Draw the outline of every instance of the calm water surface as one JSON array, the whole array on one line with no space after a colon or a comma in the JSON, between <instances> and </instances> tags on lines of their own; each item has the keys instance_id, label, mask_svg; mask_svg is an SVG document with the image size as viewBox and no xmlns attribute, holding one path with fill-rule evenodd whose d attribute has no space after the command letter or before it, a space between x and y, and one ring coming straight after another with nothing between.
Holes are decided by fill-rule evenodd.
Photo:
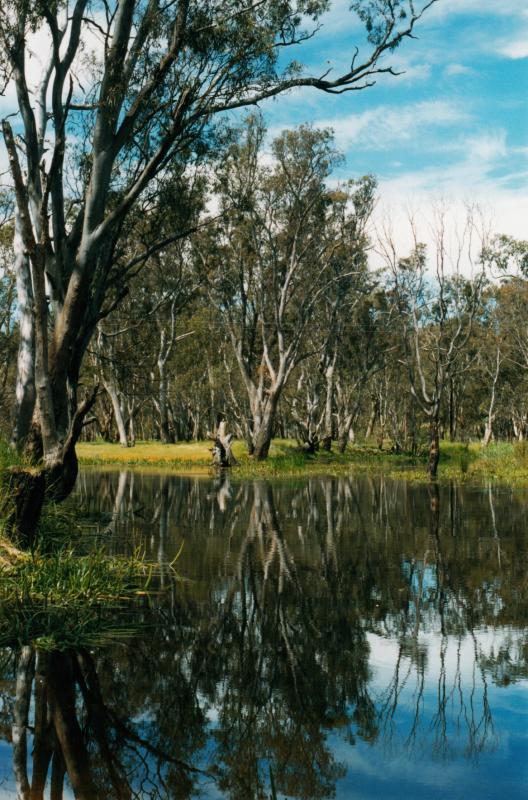
<instances>
[{"instance_id":1,"label":"calm water surface","mask_svg":"<svg viewBox=\"0 0 528 800\"><path fill-rule=\"evenodd\" d=\"M30 700L33 720L25 764L11 741L22 691L12 658L5 661L0 718L0 796L15 796L24 770L37 789L48 750L41 729L60 739L66 763L53 764L45 796L85 798L267 798L276 797L371 799L457 798L486 800L526 798L528 786L528 492L499 489L447 487L435 490L377 478L316 478L271 482L218 480L149 474L86 470L81 474L75 500L99 545L111 553L127 553L139 548L159 567L154 579L164 590L136 613L137 635L103 649L57 654L39 660ZM42 688L49 690L60 713L54 726L38 718Z\"/></svg>"}]
</instances>

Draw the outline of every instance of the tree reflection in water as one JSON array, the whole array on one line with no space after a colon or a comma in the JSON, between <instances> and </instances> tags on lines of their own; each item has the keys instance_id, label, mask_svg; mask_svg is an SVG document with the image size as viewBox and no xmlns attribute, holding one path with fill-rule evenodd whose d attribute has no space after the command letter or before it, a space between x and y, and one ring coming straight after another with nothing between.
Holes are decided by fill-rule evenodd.
<instances>
[{"instance_id":1,"label":"tree reflection in water","mask_svg":"<svg viewBox=\"0 0 528 800\"><path fill-rule=\"evenodd\" d=\"M489 697L491 684L506 686L527 676L525 619L527 612L525 510L515 496L432 486L427 490L387 481L319 478L292 483L236 483L138 475L83 474L79 494L88 515L98 523L109 552L144 545L148 557L158 561L164 591L141 618L141 632L133 641L98 651L37 652L27 646L5 661L0 735L11 741L14 779L19 798L42 798L47 784L51 800L63 797L64 776L78 798L184 798L210 786L229 798L270 798L270 766L278 793L299 798L329 798L348 769L335 752L336 737L351 747L362 740L390 751L430 752L439 757L484 757L500 742ZM185 545L177 568L185 580L171 584L169 565L184 540Z\"/></svg>"}]
</instances>

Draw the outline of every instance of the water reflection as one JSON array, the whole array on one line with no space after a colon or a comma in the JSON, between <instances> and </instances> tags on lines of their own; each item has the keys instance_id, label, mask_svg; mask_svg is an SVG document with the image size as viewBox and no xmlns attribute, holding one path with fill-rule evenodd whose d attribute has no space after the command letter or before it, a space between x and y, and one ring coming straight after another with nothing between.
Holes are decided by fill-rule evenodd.
<instances>
[{"instance_id":1,"label":"water reflection","mask_svg":"<svg viewBox=\"0 0 528 800\"><path fill-rule=\"evenodd\" d=\"M44 797L47 783L49 797L53 800L73 795L81 800L97 798L118 798L174 796L170 791L173 783L178 792L195 770L173 755L170 741L160 741L155 737L142 735L143 725L134 721L135 698L127 697L122 675L108 686L100 678L108 664L95 658L88 650L46 653L26 646L17 654L13 673L14 693L10 703L11 727L4 732L11 737L14 781L18 798L33 800Z\"/></svg>"},{"instance_id":2,"label":"water reflection","mask_svg":"<svg viewBox=\"0 0 528 800\"><path fill-rule=\"evenodd\" d=\"M103 650L44 654L27 648L5 660L1 736L11 741L13 778L20 798L42 798L47 781L51 799L74 795L81 798L188 798L200 789L206 796L243 799L271 797L270 774L280 796L305 798L344 797L444 797L447 789L469 798L479 785L479 797L523 796L527 751L522 712L528 674L526 496L492 489L424 488L377 479L323 478L276 483L197 479L138 474L84 472L76 499L94 533L111 553L142 547L158 564L165 591L142 618L142 632L132 642ZM170 565L181 549L176 568L184 580L173 583ZM450 761L451 773L434 765Z\"/></svg>"}]
</instances>

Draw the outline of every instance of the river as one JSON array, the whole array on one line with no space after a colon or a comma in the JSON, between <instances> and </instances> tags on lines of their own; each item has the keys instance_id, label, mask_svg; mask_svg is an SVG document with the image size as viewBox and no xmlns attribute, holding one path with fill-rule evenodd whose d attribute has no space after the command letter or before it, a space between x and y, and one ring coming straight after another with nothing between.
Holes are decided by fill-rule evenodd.
<instances>
[{"instance_id":1,"label":"river","mask_svg":"<svg viewBox=\"0 0 528 800\"><path fill-rule=\"evenodd\" d=\"M51 655L40 680L53 680L59 704L63 692L73 761L63 765L68 777L59 797L73 797L71 786L86 785L86 798L299 798L413 800L525 798L528 779L528 492L494 487L424 486L372 476L251 481L84 469L72 501L90 538L111 554L141 552L153 565L153 596L137 611L134 631L103 648ZM0 797L16 796L16 755L12 743L12 713L17 704L16 656L4 653L0 731ZM39 767L39 748L28 746L28 779ZM33 717L38 711L38 687L32 701ZM85 753L75 761L77 739Z\"/></svg>"}]
</instances>

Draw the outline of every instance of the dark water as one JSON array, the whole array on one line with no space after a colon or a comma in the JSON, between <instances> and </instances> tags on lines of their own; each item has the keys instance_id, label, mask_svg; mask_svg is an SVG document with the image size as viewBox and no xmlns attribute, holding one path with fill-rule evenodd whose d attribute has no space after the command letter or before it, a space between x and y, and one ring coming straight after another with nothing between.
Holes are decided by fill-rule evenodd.
<instances>
[{"instance_id":1,"label":"dark water","mask_svg":"<svg viewBox=\"0 0 528 800\"><path fill-rule=\"evenodd\" d=\"M137 614L138 634L104 649L42 656L31 692L32 723L25 762L10 741L23 694L23 658L19 658L17 691L12 657L5 660L0 716L0 796L16 796L14 773L37 783L46 764L48 793L55 777L56 797L78 797L123 798L270 798L274 797L357 799L524 798L528 795L528 492L450 486L436 490L373 478L332 478L244 483L135 473L86 471L81 476L75 501L101 546L116 554L140 548L159 567L155 578L165 589ZM42 692L47 690L58 711L53 725L38 717ZM42 750L50 752L57 736L66 762L48 766ZM61 771L68 773L62 795Z\"/></svg>"}]
</instances>

